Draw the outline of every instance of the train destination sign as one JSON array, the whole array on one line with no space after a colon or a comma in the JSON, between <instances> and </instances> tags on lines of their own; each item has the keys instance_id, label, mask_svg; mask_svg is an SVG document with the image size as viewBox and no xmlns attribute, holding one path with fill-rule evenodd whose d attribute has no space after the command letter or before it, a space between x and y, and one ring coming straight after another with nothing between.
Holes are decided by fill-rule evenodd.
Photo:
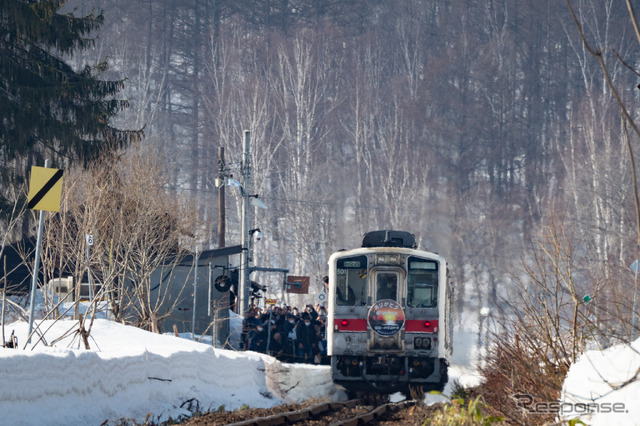
<instances>
[{"instance_id":1,"label":"train destination sign","mask_svg":"<svg viewBox=\"0 0 640 426\"><path fill-rule=\"evenodd\" d=\"M401 330L405 321L404 311L399 303L390 299L384 299L376 302L370 309L368 315L368 321L369 325L374 332L382 336L393 336Z\"/></svg>"}]
</instances>

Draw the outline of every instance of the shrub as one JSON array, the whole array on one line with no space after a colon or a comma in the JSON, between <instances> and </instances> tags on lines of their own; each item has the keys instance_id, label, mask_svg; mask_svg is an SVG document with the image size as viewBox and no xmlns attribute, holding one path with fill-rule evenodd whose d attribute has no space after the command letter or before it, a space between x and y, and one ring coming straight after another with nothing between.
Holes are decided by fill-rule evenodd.
<instances>
[{"instance_id":1,"label":"shrub","mask_svg":"<svg viewBox=\"0 0 640 426\"><path fill-rule=\"evenodd\" d=\"M479 396L465 404L464 399L453 399L451 403L446 405L443 410L437 413L423 423L424 426L434 426L457 425L461 426L474 425L489 425L503 421L502 417L483 415L482 408L486 407L481 401L481 397Z\"/></svg>"}]
</instances>

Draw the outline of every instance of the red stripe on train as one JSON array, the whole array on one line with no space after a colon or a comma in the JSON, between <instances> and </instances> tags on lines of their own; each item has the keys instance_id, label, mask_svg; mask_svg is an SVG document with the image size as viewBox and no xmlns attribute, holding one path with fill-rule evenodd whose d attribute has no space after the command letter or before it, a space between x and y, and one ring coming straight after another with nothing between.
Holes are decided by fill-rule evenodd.
<instances>
[{"instance_id":1,"label":"red stripe on train","mask_svg":"<svg viewBox=\"0 0 640 426\"><path fill-rule=\"evenodd\" d=\"M433 333L438 331L438 325L439 321L436 319L432 320L407 320L405 324L405 332L424 332Z\"/></svg>"},{"instance_id":2,"label":"red stripe on train","mask_svg":"<svg viewBox=\"0 0 640 426\"><path fill-rule=\"evenodd\" d=\"M334 319L334 329L339 331L358 332L363 332L367 331L367 319L357 319L351 318L349 319Z\"/></svg>"},{"instance_id":3,"label":"red stripe on train","mask_svg":"<svg viewBox=\"0 0 640 426\"><path fill-rule=\"evenodd\" d=\"M339 331L354 332L363 332L367 331L367 320L363 319L334 319L334 329ZM407 320L405 323L405 332L425 332L432 333L437 332L439 320Z\"/></svg>"}]
</instances>

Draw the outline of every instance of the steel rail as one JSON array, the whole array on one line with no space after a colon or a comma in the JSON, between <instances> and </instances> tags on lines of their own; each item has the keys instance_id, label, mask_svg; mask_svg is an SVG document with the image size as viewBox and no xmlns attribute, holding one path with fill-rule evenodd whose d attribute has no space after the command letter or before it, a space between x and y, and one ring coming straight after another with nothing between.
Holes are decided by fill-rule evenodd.
<instances>
[{"instance_id":1,"label":"steel rail","mask_svg":"<svg viewBox=\"0 0 640 426\"><path fill-rule=\"evenodd\" d=\"M354 407L363 401L358 399L341 402L331 402L321 403L310 407L295 411L275 414L270 416L256 418L239 422L233 423L227 426L260 426L290 424L295 422L299 422L344 408ZM353 417L331 423L330 426L354 426L367 424L376 420L385 414L390 411L401 409L407 406L415 405L415 401L410 400L393 403L388 403L375 407L366 413L357 415Z\"/></svg>"}]
</instances>

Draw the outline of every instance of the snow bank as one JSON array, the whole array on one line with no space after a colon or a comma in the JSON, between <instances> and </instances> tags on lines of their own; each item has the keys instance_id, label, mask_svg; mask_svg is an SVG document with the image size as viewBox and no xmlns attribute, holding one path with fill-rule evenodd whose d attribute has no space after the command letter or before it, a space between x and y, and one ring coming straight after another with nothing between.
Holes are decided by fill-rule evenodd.
<instances>
[{"instance_id":1,"label":"snow bank","mask_svg":"<svg viewBox=\"0 0 640 426\"><path fill-rule=\"evenodd\" d=\"M613 424L624 425L640 424L640 338L631 345L620 345L612 347L604 351L588 351L571 367L563 386L560 406L562 419L566 420L578 417L587 424L594 425L609 425Z\"/></svg>"},{"instance_id":2,"label":"snow bank","mask_svg":"<svg viewBox=\"0 0 640 426\"><path fill-rule=\"evenodd\" d=\"M234 410L245 405L264 408L288 402L296 402L311 398L324 398L340 393L331 381L329 368L325 366L283 364L268 356L251 352L237 352L215 349L210 346L167 335L159 335L105 320L96 320L92 332L91 351L79 349L77 339L65 338L52 347L37 345L34 350L0 348L0 414L3 424L22 425L45 424L100 424L107 419L116 424L122 418L143 422L148 412L156 422L190 415L192 411L216 410L223 405L226 410ZM7 327L9 334L14 329L21 349L26 339L28 324L15 322ZM61 335L74 324L70 321L59 321L47 335L50 339ZM46 321L40 326L45 329L53 323Z\"/></svg>"}]
</instances>

